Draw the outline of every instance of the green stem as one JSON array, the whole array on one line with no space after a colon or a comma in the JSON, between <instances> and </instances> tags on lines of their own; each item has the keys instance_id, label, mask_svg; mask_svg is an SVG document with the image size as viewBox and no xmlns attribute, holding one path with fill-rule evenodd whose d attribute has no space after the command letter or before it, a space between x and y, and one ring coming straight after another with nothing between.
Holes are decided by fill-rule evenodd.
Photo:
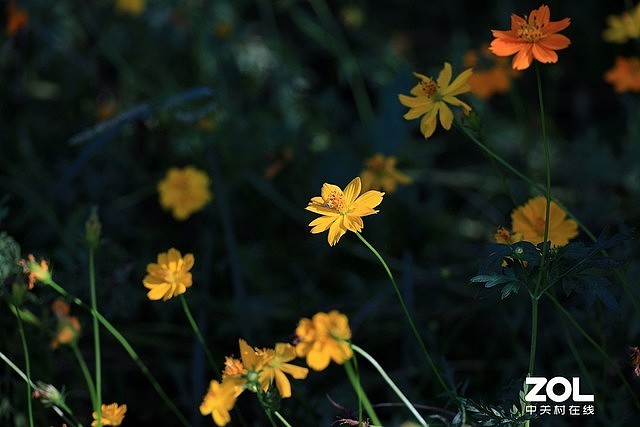
<instances>
[{"instance_id":1,"label":"green stem","mask_svg":"<svg viewBox=\"0 0 640 427\"><path fill-rule=\"evenodd\" d=\"M374 409L360 383L358 374L357 374L352 365L352 360L347 360L344 365L348 376L354 390L355 390L359 400L359 406L361 403L365 410L375 425L382 425L377 416ZM362 423L362 417L359 410L359 418L360 426Z\"/></svg>"},{"instance_id":2,"label":"green stem","mask_svg":"<svg viewBox=\"0 0 640 427\"><path fill-rule=\"evenodd\" d=\"M186 427L190 427L190 424L181 412L177 408L173 402L166 394L155 378L127 340L112 324L97 311L91 313L97 317L98 321L115 337L138 367L147 378L170 411L178 418L181 424ZM91 312L91 308L78 298L70 296L68 292L54 281L50 279L42 283L51 287L61 295L69 299L75 304Z\"/></svg>"},{"instance_id":3,"label":"green stem","mask_svg":"<svg viewBox=\"0 0 640 427\"><path fill-rule=\"evenodd\" d=\"M289 423L278 411L274 411L274 415L281 421L284 426L289 427L293 427Z\"/></svg>"},{"instance_id":4,"label":"green stem","mask_svg":"<svg viewBox=\"0 0 640 427\"><path fill-rule=\"evenodd\" d=\"M19 307L15 306L15 310L17 318L18 327L24 354L25 360L25 376L27 388L27 402L29 421L29 426L34 427L34 423L32 401L31 381L30 360L28 347L24 330L23 323L21 316Z\"/></svg>"},{"instance_id":5,"label":"green stem","mask_svg":"<svg viewBox=\"0 0 640 427\"><path fill-rule=\"evenodd\" d=\"M403 297L387 264L379 253L359 232L354 232L358 237L372 252L381 263L389 278L392 284L405 316L416 339L419 345L439 383L455 402L456 398L454 393L448 386L442 377L431 356L427 348L411 317L404 301Z\"/></svg>"},{"instance_id":6,"label":"green stem","mask_svg":"<svg viewBox=\"0 0 640 427\"><path fill-rule=\"evenodd\" d=\"M185 313L193 330L197 337L205 353L209 363L215 373L219 373L220 371L203 337L197 324L194 319L187 303L186 299L183 294L179 295L179 296Z\"/></svg>"},{"instance_id":7,"label":"green stem","mask_svg":"<svg viewBox=\"0 0 640 427\"><path fill-rule=\"evenodd\" d=\"M91 402L95 412L98 413L96 406L97 402L95 385L83 356L79 349L75 340L74 340L69 343L77 360L88 387L90 395Z\"/></svg>"},{"instance_id":8,"label":"green stem","mask_svg":"<svg viewBox=\"0 0 640 427\"><path fill-rule=\"evenodd\" d=\"M91 300L91 309L94 341L95 371L95 382L94 409L97 415L96 422L98 427L102 426L102 396L101 392L102 388L101 365L101 352L99 330L99 323L96 314L98 313L97 308L97 303L95 275L94 248L89 247L88 251L90 296Z\"/></svg>"},{"instance_id":9,"label":"green stem","mask_svg":"<svg viewBox=\"0 0 640 427\"><path fill-rule=\"evenodd\" d=\"M428 426L427 423L408 399L395 384L375 359L369 354L361 348L355 344L351 344L351 348L356 352L363 356L366 359L373 365L383 378L404 404L412 413L414 416L422 426Z\"/></svg>"}]
</instances>

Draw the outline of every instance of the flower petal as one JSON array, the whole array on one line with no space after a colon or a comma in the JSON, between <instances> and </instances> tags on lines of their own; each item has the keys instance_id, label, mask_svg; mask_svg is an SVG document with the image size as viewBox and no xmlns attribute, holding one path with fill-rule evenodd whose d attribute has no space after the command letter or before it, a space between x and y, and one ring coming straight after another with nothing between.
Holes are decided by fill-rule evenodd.
<instances>
[{"instance_id":1,"label":"flower petal","mask_svg":"<svg viewBox=\"0 0 640 427\"><path fill-rule=\"evenodd\" d=\"M452 74L452 69L451 64L445 61L444 66L439 75L437 79L437 82L439 86L441 91L446 91L448 87L451 80Z\"/></svg>"},{"instance_id":2,"label":"flower petal","mask_svg":"<svg viewBox=\"0 0 640 427\"><path fill-rule=\"evenodd\" d=\"M349 207L358 196L361 191L361 181L359 177L356 177L345 187L344 192L344 203L346 207Z\"/></svg>"}]
</instances>

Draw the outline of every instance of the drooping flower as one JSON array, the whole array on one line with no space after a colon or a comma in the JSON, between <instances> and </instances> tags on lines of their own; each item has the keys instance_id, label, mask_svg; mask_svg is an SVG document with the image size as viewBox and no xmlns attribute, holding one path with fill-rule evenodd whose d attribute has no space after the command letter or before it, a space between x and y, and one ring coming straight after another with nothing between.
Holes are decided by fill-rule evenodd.
<instances>
[{"instance_id":1,"label":"drooping flower","mask_svg":"<svg viewBox=\"0 0 640 427\"><path fill-rule=\"evenodd\" d=\"M48 264L45 260L41 260L38 264L33 254L29 254L26 261L23 259L19 261L19 264L22 268L24 273L28 275L28 289L32 289L34 286L36 281L43 282L43 283L51 280L51 275Z\"/></svg>"},{"instance_id":2,"label":"drooping flower","mask_svg":"<svg viewBox=\"0 0 640 427\"><path fill-rule=\"evenodd\" d=\"M143 284L146 288L150 289L146 296L151 300L157 300L162 299L164 302L173 297L184 293L192 284L192 275L189 271L193 266L195 261L193 254L187 253L183 258L179 251L174 248L170 248L168 252L158 254L157 259L157 263L151 263L147 265L147 274L143 280Z\"/></svg>"},{"instance_id":3,"label":"drooping flower","mask_svg":"<svg viewBox=\"0 0 640 427\"><path fill-rule=\"evenodd\" d=\"M279 393L282 398L286 398L291 397L291 385L289 380L285 374L289 374L293 379L303 379L307 377L308 369L293 364L285 363L297 358L295 346L285 343L276 343L275 349L266 349L269 356L268 362L263 367L260 377L269 384L275 383Z\"/></svg>"},{"instance_id":4,"label":"drooping flower","mask_svg":"<svg viewBox=\"0 0 640 427\"><path fill-rule=\"evenodd\" d=\"M360 195L362 186L360 178L356 177L342 190L336 185L324 183L321 190L321 196L312 198L305 209L318 214L322 215L308 224L312 227L311 233L316 234L329 230L328 242L333 247L347 231L358 232L362 230L363 226L362 217L377 213L374 208L381 203L384 193L374 190L370 190Z\"/></svg>"},{"instance_id":5,"label":"drooping flower","mask_svg":"<svg viewBox=\"0 0 640 427\"><path fill-rule=\"evenodd\" d=\"M473 74L469 77L468 82L471 93L481 99L486 100L497 94L501 94L508 93L511 88L511 81L520 74L510 66L508 58L498 57L490 52L487 44L478 50L471 50L466 52L463 59L464 67L473 67Z\"/></svg>"},{"instance_id":6,"label":"drooping flower","mask_svg":"<svg viewBox=\"0 0 640 427\"><path fill-rule=\"evenodd\" d=\"M607 71L604 76L604 80L613 86L615 91L619 93L632 92L640 92L640 58L636 57L625 58L618 55L614 67Z\"/></svg>"},{"instance_id":7,"label":"drooping flower","mask_svg":"<svg viewBox=\"0 0 640 427\"><path fill-rule=\"evenodd\" d=\"M117 11L123 13L128 14L134 16L138 16L144 11L145 7L146 0L116 0L115 7Z\"/></svg>"},{"instance_id":8,"label":"drooping flower","mask_svg":"<svg viewBox=\"0 0 640 427\"><path fill-rule=\"evenodd\" d=\"M56 349L60 344L68 344L76 340L79 336L81 328L78 318L70 315L70 308L68 303L60 299L56 299L52 304L51 308L58 321L57 331L50 345L52 349Z\"/></svg>"},{"instance_id":9,"label":"drooping flower","mask_svg":"<svg viewBox=\"0 0 640 427\"><path fill-rule=\"evenodd\" d=\"M425 138L429 138L434 133L438 117L443 128L449 131L453 122L453 113L447 104L455 106L462 107L465 113L472 111L470 106L457 98L458 95L469 92L470 88L468 80L472 73L471 67L464 71L451 82L452 74L451 64L445 62L443 67L436 81L429 77L418 73L412 73L421 81L409 91L413 96L398 94L401 104L411 109L403 117L407 120L412 120L423 116L420 123L420 129Z\"/></svg>"},{"instance_id":10,"label":"drooping flower","mask_svg":"<svg viewBox=\"0 0 640 427\"><path fill-rule=\"evenodd\" d=\"M180 221L185 220L194 213L202 209L212 198L209 188L210 182L209 176L204 172L192 166L187 166L183 168L170 168L165 178L158 183L158 188L160 203L165 210L170 210L175 219Z\"/></svg>"},{"instance_id":11,"label":"drooping flower","mask_svg":"<svg viewBox=\"0 0 640 427\"><path fill-rule=\"evenodd\" d=\"M527 69L534 59L543 63L555 63L558 59L556 51L570 46L570 39L563 35L557 33L570 25L570 18L565 18L559 21L550 21L550 8L543 4L541 7L531 12L528 17L521 17L515 14L511 14L511 29L507 31L491 30L495 38L491 43L489 49L498 56L510 56L515 54L512 64L513 68L519 70Z\"/></svg>"},{"instance_id":12,"label":"drooping flower","mask_svg":"<svg viewBox=\"0 0 640 427\"><path fill-rule=\"evenodd\" d=\"M220 383L213 379L209 384L209 388L199 408L202 415L211 415L213 420L217 426L224 426L232 420L229 412L234 407L237 397L240 393L238 391L238 386L234 381L224 380Z\"/></svg>"},{"instance_id":13,"label":"drooping flower","mask_svg":"<svg viewBox=\"0 0 640 427\"><path fill-rule=\"evenodd\" d=\"M305 318L301 319L296 329L296 335L297 339L296 352L299 357L306 357L306 362L309 367L317 371L324 370L332 360L339 365L353 356L349 342L351 334L347 316L333 309L330 313L318 312L311 319Z\"/></svg>"},{"instance_id":14,"label":"drooping flower","mask_svg":"<svg viewBox=\"0 0 640 427\"><path fill-rule=\"evenodd\" d=\"M28 12L22 9L18 8L15 1L11 0L7 2L7 19L5 29L6 34L10 37L15 36L20 30L28 25L29 20L29 16Z\"/></svg>"},{"instance_id":15,"label":"drooping flower","mask_svg":"<svg viewBox=\"0 0 640 427\"><path fill-rule=\"evenodd\" d=\"M512 225L512 232L521 234L522 240L530 242L536 245L543 242L544 238L546 206L546 198L542 196L538 196L529 200L526 204L517 208L511 213ZM552 246L565 246L570 240L578 235L578 226L575 220L566 218L566 212L556 203L551 200L549 216L548 239Z\"/></svg>"},{"instance_id":16,"label":"drooping flower","mask_svg":"<svg viewBox=\"0 0 640 427\"><path fill-rule=\"evenodd\" d=\"M621 44L631 40L640 38L640 3L631 11L624 11L620 16L612 15L608 15L607 20L608 27L603 32L603 39L608 42Z\"/></svg>"},{"instance_id":17,"label":"drooping flower","mask_svg":"<svg viewBox=\"0 0 640 427\"><path fill-rule=\"evenodd\" d=\"M117 403L113 403L108 405L105 404L101 405L101 422L103 426L120 426L125 416L127 409L127 404L119 405ZM97 426L97 420L98 416L96 412L93 412L94 421L92 421L91 426L93 427Z\"/></svg>"},{"instance_id":18,"label":"drooping flower","mask_svg":"<svg viewBox=\"0 0 640 427\"><path fill-rule=\"evenodd\" d=\"M397 170L396 167L397 160L395 156L390 156L386 157L378 152L372 157L368 158L365 162L366 168L361 172L360 176L363 190L383 190L388 193L393 193L396 189L398 184L407 185L412 182L411 178L407 175Z\"/></svg>"}]
</instances>

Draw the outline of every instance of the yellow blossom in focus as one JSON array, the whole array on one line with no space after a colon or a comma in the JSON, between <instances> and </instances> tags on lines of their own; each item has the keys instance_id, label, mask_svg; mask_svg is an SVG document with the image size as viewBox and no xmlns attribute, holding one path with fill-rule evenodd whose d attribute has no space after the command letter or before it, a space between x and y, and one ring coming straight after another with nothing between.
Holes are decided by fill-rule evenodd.
<instances>
[{"instance_id":1,"label":"yellow blossom in focus","mask_svg":"<svg viewBox=\"0 0 640 427\"><path fill-rule=\"evenodd\" d=\"M80 333L81 327L78 318L75 316L69 316L70 310L69 304L57 298L52 304L51 308L58 321L57 332L50 345L52 349L56 349L61 344L68 344L76 340Z\"/></svg>"},{"instance_id":2,"label":"yellow blossom in focus","mask_svg":"<svg viewBox=\"0 0 640 427\"><path fill-rule=\"evenodd\" d=\"M157 263L151 263L147 265L147 274L143 280L143 284L146 288L150 289L146 296L151 300L157 300L162 299L164 302L173 297L184 293L192 284L192 275L189 271L193 266L195 261L193 255L189 253L182 257L181 253L174 248L170 248L168 252L158 254L157 259Z\"/></svg>"},{"instance_id":3,"label":"yellow blossom in focus","mask_svg":"<svg viewBox=\"0 0 640 427\"><path fill-rule=\"evenodd\" d=\"M124 418L127 408L127 404L119 405L117 403L113 403L105 406L105 404L101 405L101 422L103 426L120 426ZM91 424L92 427L97 426L97 413L94 411L92 415L94 419Z\"/></svg>"},{"instance_id":4,"label":"yellow blossom in focus","mask_svg":"<svg viewBox=\"0 0 640 427\"><path fill-rule=\"evenodd\" d=\"M51 280L51 275L48 264L45 260L41 260L38 264L33 254L29 254L27 260L21 259L18 264L22 267L24 273L28 275L28 289L32 289L34 286L36 281L45 282Z\"/></svg>"},{"instance_id":5,"label":"yellow blossom in focus","mask_svg":"<svg viewBox=\"0 0 640 427\"><path fill-rule=\"evenodd\" d=\"M360 177L356 177L342 190L336 185L324 183L321 190L321 196L312 197L306 209L310 211L322 215L308 224L312 227L311 233L316 234L329 230L328 242L333 247L347 231L358 232L362 230L363 226L362 217L377 213L378 211L373 209L381 203L384 193L373 190L360 194L362 186Z\"/></svg>"},{"instance_id":6,"label":"yellow blossom in focus","mask_svg":"<svg viewBox=\"0 0 640 427\"><path fill-rule=\"evenodd\" d=\"M418 73L412 73L421 81L409 92L414 96L398 95L400 102L411 109L403 117L407 120L412 120L423 116L420 123L420 129L425 138L429 138L435 132L436 124L438 117L443 128L447 130L451 128L454 116L448 105L462 107L465 113L469 113L472 109L469 105L458 99L457 96L470 91L468 80L472 73L471 67L464 71L451 82L452 70L450 63L445 63L436 81L431 78Z\"/></svg>"},{"instance_id":7,"label":"yellow blossom in focus","mask_svg":"<svg viewBox=\"0 0 640 427\"><path fill-rule=\"evenodd\" d=\"M636 57L626 58L618 56L615 63L614 67L607 71L604 76L604 80L608 83L612 85L617 93L634 92L640 92L640 58Z\"/></svg>"},{"instance_id":8,"label":"yellow blossom in focus","mask_svg":"<svg viewBox=\"0 0 640 427\"><path fill-rule=\"evenodd\" d=\"M396 169L397 160L395 156L390 156L386 157L379 153L365 161L366 169L361 172L360 176L363 190L383 190L386 192L391 193L395 191L398 184L407 185L412 182L410 177Z\"/></svg>"},{"instance_id":9,"label":"yellow blossom in focus","mask_svg":"<svg viewBox=\"0 0 640 427\"><path fill-rule=\"evenodd\" d=\"M239 392L237 383L233 381L224 380L220 383L213 379L210 383L209 388L199 408L202 415L207 415L211 414L213 420L217 426L224 426L230 422L231 418L229 412L235 404L236 400L242 389Z\"/></svg>"},{"instance_id":10,"label":"yellow blossom in focus","mask_svg":"<svg viewBox=\"0 0 640 427\"><path fill-rule=\"evenodd\" d=\"M191 166L181 168L170 168L164 179L159 182L157 187L161 206L166 210L170 210L175 219L180 221L185 220L192 214L202 209L212 198L209 188L210 182L209 176L204 172Z\"/></svg>"},{"instance_id":11,"label":"yellow blossom in focus","mask_svg":"<svg viewBox=\"0 0 640 427\"><path fill-rule=\"evenodd\" d=\"M335 310L328 313L319 312L310 319L306 318L301 319L296 329L296 335L297 339L296 352L299 357L306 357L306 362L309 367L317 371L325 370L331 360L339 364L351 358L353 354L349 342L351 335L347 317Z\"/></svg>"},{"instance_id":12,"label":"yellow blossom in focus","mask_svg":"<svg viewBox=\"0 0 640 427\"><path fill-rule=\"evenodd\" d=\"M612 15L608 15L607 20L608 28L603 31L603 39L608 42L621 44L631 40L640 38L640 3L630 12L625 11L620 16Z\"/></svg>"},{"instance_id":13,"label":"yellow blossom in focus","mask_svg":"<svg viewBox=\"0 0 640 427\"><path fill-rule=\"evenodd\" d=\"M268 362L264 365L259 377L270 385L275 381L276 386L281 397L286 398L291 397L291 386L289 381L285 374L288 374L295 379L303 379L307 377L308 369L293 364L287 363L297 357L295 347L289 344L283 343L276 343L275 348L266 350L269 356Z\"/></svg>"},{"instance_id":14,"label":"yellow blossom in focus","mask_svg":"<svg viewBox=\"0 0 640 427\"><path fill-rule=\"evenodd\" d=\"M530 242L536 245L544 241L544 237L546 210L546 197L538 196L530 200L522 206L515 209L511 214L513 232L521 234L522 240ZM556 203L551 200L549 216L548 239L552 246L565 246L570 240L578 235L578 224L572 219L566 218L566 212Z\"/></svg>"},{"instance_id":15,"label":"yellow blossom in focus","mask_svg":"<svg viewBox=\"0 0 640 427\"><path fill-rule=\"evenodd\" d=\"M116 0L115 8L119 12L127 14L134 16L138 16L144 11L145 7L146 0Z\"/></svg>"}]
</instances>

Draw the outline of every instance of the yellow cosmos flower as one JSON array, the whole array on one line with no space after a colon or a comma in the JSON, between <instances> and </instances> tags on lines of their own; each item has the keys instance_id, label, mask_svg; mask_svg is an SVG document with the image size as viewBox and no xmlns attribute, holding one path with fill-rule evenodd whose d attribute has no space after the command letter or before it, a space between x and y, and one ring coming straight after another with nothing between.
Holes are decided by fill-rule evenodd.
<instances>
[{"instance_id":1,"label":"yellow cosmos flower","mask_svg":"<svg viewBox=\"0 0 640 427\"><path fill-rule=\"evenodd\" d=\"M309 367L317 371L324 370L332 359L336 363L341 364L352 357L353 353L349 343L351 336L351 331L348 322L348 318L343 314L334 310L328 313L320 312L314 315L311 319L305 318L301 319L296 330L296 335L298 342L296 346L296 352L299 357L306 357L306 362Z\"/></svg>"},{"instance_id":2,"label":"yellow cosmos flower","mask_svg":"<svg viewBox=\"0 0 640 427\"><path fill-rule=\"evenodd\" d=\"M289 381L285 374L288 374L295 379L303 379L307 377L308 369L293 364L287 363L297 357L295 347L289 344L283 343L276 343L275 349L267 349L266 351L269 356L269 361L263 368L260 377L269 384L275 383L279 393L282 398L286 398L291 397L291 386Z\"/></svg>"},{"instance_id":3,"label":"yellow cosmos flower","mask_svg":"<svg viewBox=\"0 0 640 427\"><path fill-rule=\"evenodd\" d=\"M224 426L229 423L231 419L229 411L234 407L238 394L238 385L233 381L224 380L220 383L214 379L210 383L209 388L199 408L202 415L211 415L214 421L217 426Z\"/></svg>"},{"instance_id":4,"label":"yellow cosmos flower","mask_svg":"<svg viewBox=\"0 0 640 427\"><path fill-rule=\"evenodd\" d=\"M113 403L105 406L105 404L101 405L101 422L103 426L120 426L124 418L127 408L127 404L119 405L117 403ZM94 421L92 421L91 426L93 427L97 426L97 413L93 412Z\"/></svg>"},{"instance_id":5,"label":"yellow cosmos flower","mask_svg":"<svg viewBox=\"0 0 640 427\"><path fill-rule=\"evenodd\" d=\"M472 74L471 68L464 71L451 82L452 74L452 66L446 62L436 81L431 78L418 73L412 73L421 81L409 92L414 96L398 95L400 102L411 109L403 117L407 120L412 120L423 116L420 123L420 129L425 138L429 138L434 133L438 117L443 128L447 130L451 128L454 116L448 105L462 107L465 113L472 111L470 106L456 97L471 90L467 80Z\"/></svg>"},{"instance_id":6,"label":"yellow cosmos flower","mask_svg":"<svg viewBox=\"0 0 640 427\"><path fill-rule=\"evenodd\" d=\"M138 16L144 11L145 7L146 0L116 0L115 7L117 11L134 16Z\"/></svg>"},{"instance_id":7,"label":"yellow cosmos flower","mask_svg":"<svg viewBox=\"0 0 640 427\"><path fill-rule=\"evenodd\" d=\"M159 182L157 187L161 206L166 210L170 210L175 219L180 221L185 220L194 213L202 209L212 198L210 191L209 192L210 178L206 173L191 166L183 168L171 168L164 179Z\"/></svg>"},{"instance_id":8,"label":"yellow cosmos flower","mask_svg":"<svg viewBox=\"0 0 640 427\"><path fill-rule=\"evenodd\" d=\"M382 189L386 192L391 193L395 191L398 184L409 185L412 181L410 177L396 169L397 160L395 156L390 156L386 157L379 153L365 161L366 169L361 172L360 176L362 183L362 188L365 190L373 189L378 190Z\"/></svg>"},{"instance_id":9,"label":"yellow cosmos flower","mask_svg":"<svg viewBox=\"0 0 640 427\"><path fill-rule=\"evenodd\" d=\"M81 327L78 318L75 316L70 316L70 309L69 304L57 298L52 304L51 308L58 321L57 332L50 345L52 349L56 349L60 344L68 344L76 340L79 336Z\"/></svg>"},{"instance_id":10,"label":"yellow cosmos flower","mask_svg":"<svg viewBox=\"0 0 640 427\"><path fill-rule=\"evenodd\" d=\"M305 209L310 211L322 215L308 224L312 227L311 233L316 234L329 230L328 242L333 247L347 231L358 232L362 230L363 226L362 216L378 213L374 208L381 203L384 193L379 191L371 190L361 194L362 185L360 178L356 177L342 190L336 185L324 183L321 190L321 196L312 198Z\"/></svg>"},{"instance_id":11,"label":"yellow cosmos flower","mask_svg":"<svg viewBox=\"0 0 640 427\"><path fill-rule=\"evenodd\" d=\"M620 16L612 15L608 15L607 20L608 28L603 31L603 39L608 42L621 44L626 42L629 40L640 38L640 2L631 12L623 12Z\"/></svg>"},{"instance_id":12,"label":"yellow cosmos flower","mask_svg":"<svg viewBox=\"0 0 640 427\"><path fill-rule=\"evenodd\" d=\"M513 232L522 236L522 240L531 242L536 245L543 242L544 237L546 206L546 201L545 197L539 196L529 200L525 205L516 208L511 215ZM552 246L565 246L570 240L578 235L578 224L572 219L566 218L566 213L559 205L552 201L550 205L549 217L548 238Z\"/></svg>"},{"instance_id":13,"label":"yellow cosmos flower","mask_svg":"<svg viewBox=\"0 0 640 427\"><path fill-rule=\"evenodd\" d=\"M151 263L147 265L147 274L143 280L143 285L150 290L146 296L151 300L157 300L162 299L164 302L173 297L184 293L192 284L192 275L189 271L193 266L195 261L193 255L189 253L182 257L180 252L174 248L170 248L168 252L158 254L157 263Z\"/></svg>"}]
</instances>

